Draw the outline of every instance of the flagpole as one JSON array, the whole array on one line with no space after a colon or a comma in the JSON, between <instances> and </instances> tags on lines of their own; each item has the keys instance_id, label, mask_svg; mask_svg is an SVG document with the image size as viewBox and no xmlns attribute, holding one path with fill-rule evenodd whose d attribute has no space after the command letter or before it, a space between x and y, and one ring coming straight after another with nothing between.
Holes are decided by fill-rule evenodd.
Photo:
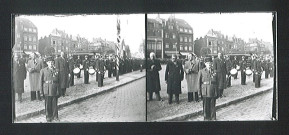
<instances>
[{"instance_id":1,"label":"flagpole","mask_svg":"<svg viewBox=\"0 0 289 135\"><path fill-rule=\"evenodd\" d=\"M120 57L120 49L119 51L120 43L120 24L119 15L117 15L117 41L116 56L117 56L116 59L116 81L119 81L119 71L120 61L119 63L120 59L119 61Z\"/></svg>"}]
</instances>

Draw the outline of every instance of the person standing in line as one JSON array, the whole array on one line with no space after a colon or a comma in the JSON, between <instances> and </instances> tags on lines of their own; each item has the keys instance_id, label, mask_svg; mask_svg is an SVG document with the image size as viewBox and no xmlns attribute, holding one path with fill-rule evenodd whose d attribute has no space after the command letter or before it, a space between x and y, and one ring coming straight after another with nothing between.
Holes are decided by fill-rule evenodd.
<instances>
[{"instance_id":1,"label":"person standing in line","mask_svg":"<svg viewBox=\"0 0 289 135\"><path fill-rule=\"evenodd\" d=\"M55 67L59 74L59 83L60 87L59 87L61 91L60 95L64 97L68 95L66 93L66 89L67 89L69 85L68 82L69 78L71 75L69 73L69 69L67 59L64 52L61 52L59 57L55 59Z\"/></svg>"},{"instance_id":2,"label":"person standing in line","mask_svg":"<svg viewBox=\"0 0 289 135\"><path fill-rule=\"evenodd\" d=\"M98 70L99 72L98 67L98 63L99 59L98 55L95 55L95 57L94 61L93 66L95 70L96 76L96 82L98 82L98 75L99 74Z\"/></svg>"},{"instance_id":3,"label":"person standing in line","mask_svg":"<svg viewBox=\"0 0 289 135\"><path fill-rule=\"evenodd\" d=\"M16 92L18 96L18 100L21 104L22 100L22 93L24 93L24 80L26 79L27 73L25 63L25 61L20 58L19 58L18 54L16 54L14 55L13 64L13 87L15 94ZM13 96L15 96L14 94Z\"/></svg>"},{"instance_id":4,"label":"person standing in line","mask_svg":"<svg viewBox=\"0 0 289 135\"><path fill-rule=\"evenodd\" d=\"M60 93L62 92L60 88L59 90L60 85L59 84L59 75L60 75L58 71L54 66L54 61L52 57L47 57L46 60L48 67L42 69L41 68L39 81L41 93L45 99L45 110L46 118L47 122L50 122L54 120L57 121L59 121L58 114L58 108L57 104L59 96L61 96Z\"/></svg>"},{"instance_id":5,"label":"person standing in line","mask_svg":"<svg viewBox=\"0 0 289 135\"><path fill-rule=\"evenodd\" d=\"M242 60L240 62L241 78L241 85L246 85L246 71L247 63L245 59L245 56L242 56Z\"/></svg>"},{"instance_id":6,"label":"person standing in line","mask_svg":"<svg viewBox=\"0 0 289 135\"><path fill-rule=\"evenodd\" d=\"M218 97L222 98L223 96L226 97L223 94L223 93L225 86L224 87L226 80L226 64L222 53L218 53L218 57L214 59L213 64L213 69L215 74L216 72L217 80L218 96Z\"/></svg>"},{"instance_id":7,"label":"person standing in line","mask_svg":"<svg viewBox=\"0 0 289 135\"><path fill-rule=\"evenodd\" d=\"M234 56L234 59L232 63L233 63L233 68L237 69L237 65L239 65L239 61L238 61L236 56ZM238 73L238 71L234 76L233 74L234 79L237 79Z\"/></svg>"},{"instance_id":8,"label":"person standing in line","mask_svg":"<svg viewBox=\"0 0 289 135\"><path fill-rule=\"evenodd\" d=\"M88 55L85 55L85 58L82 63L83 67L84 75L84 84L89 84L89 75L88 71L90 63L89 58L88 60Z\"/></svg>"},{"instance_id":9,"label":"person standing in line","mask_svg":"<svg viewBox=\"0 0 289 135\"><path fill-rule=\"evenodd\" d=\"M27 70L29 73L29 78L31 93L31 101L35 101L33 100L37 99L41 101L42 99L40 93L39 84L40 70L42 69L41 64L41 60L37 58L36 54L34 53L31 54L31 59L28 61L27 66Z\"/></svg>"},{"instance_id":10,"label":"person standing in line","mask_svg":"<svg viewBox=\"0 0 289 135\"><path fill-rule=\"evenodd\" d=\"M262 67L261 63L260 58L256 57L256 61L254 65L254 70L255 68L254 72L255 76L255 88L259 88L260 86L261 77L262 73Z\"/></svg>"},{"instance_id":11,"label":"person standing in line","mask_svg":"<svg viewBox=\"0 0 289 135\"><path fill-rule=\"evenodd\" d=\"M216 120L216 110L215 106L216 104L216 100L218 96L217 83L216 72L215 74L211 66L212 61L210 57L209 57L204 60L205 64L206 67L199 72L198 77L198 82L197 87L201 97L203 98L203 113L204 119L205 121L210 120Z\"/></svg>"},{"instance_id":12,"label":"person standing in line","mask_svg":"<svg viewBox=\"0 0 289 135\"><path fill-rule=\"evenodd\" d=\"M161 101L160 92L161 88L160 84L159 71L162 69L159 61L155 57L155 53L151 52L150 55L150 59L148 59L146 64L147 76L147 81L146 86L147 92L149 95L149 101L152 101L153 93L154 91L156 96L156 97L158 101Z\"/></svg>"},{"instance_id":13,"label":"person standing in line","mask_svg":"<svg viewBox=\"0 0 289 135\"><path fill-rule=\"evenodd\" d=\"M186 74L187 85L188 91L188 102L194 101L198 102L199 100L197 88L197 80L199 69L199 62L196 58L195 54L190 53L188 56L188 61L185 62L184 66L184 70Z\"/></svg>"},{"instance_id":14,"label":"person standing in line","mask_svg":"<svg viewBox=\"0 0 289 135\"><path fill-rule=\"evenodd\" d=\"M226 64L227 76L226 81L226 85L227 87L231 87L231 76L230 72L233 67L233 63L231 61L229 56L227 54L226 56L226 62L225 60Z\"/></svg>"},{"instance_id":15,"label":"person standing in line","mask_svg":"<svg viewBox=\"0 0 289 135\"><path fill-rule=\"evenodd\" d=\"M256 55L254 54L252 54L252 59L251 63L252 71L255 72L254 66L255 67L254 65L256 64ZM253 77L253 81L255 84L255 76L256 76L254 72Z\"/></svg>"},{"instance_id":16,"label":"person standing in line","mask_svg":"<svg viewBox=\"0 0 289 135\"><path fill-rule=\"evenodd\" d=\"M274 67L273 58L269 58L269 67L270 77L273 77L274 75Z\"/></svg>"},{"instance_id":17,"label":"person standing in line","mask_svg":"<svg viewBox=\"0 0 289 135\"><path fill-rule=\"evenodd\" d=\"M265 79L268 79L270 71L269 67L270 63L269 65L270 62L269 59L265 59L267 60L264 60L264 67L265 75Z\"/></svg>"},{"instance_id":18,"label":"person standing in line","mask_svg":"<svg viewBox=\"0 0 289 135\"><path fill-rule=\"evenodd\" d=\"M105 61L101 56L100 59L99 59L97 64L98 74L98 87L102 87L103 86L103 82L105 70Z\"/></svg>"},{"instance_id":19,"label":"person standing in line","mask_svg":"<svg viewBox=\"0 0 289 135\"><path fill-rule=\"evenodd\" d=\"M75 66L79 68L81 67L79 66L83 63L82 62L79 55L78 56L78 57L75 63ZM81 76L81 68L80 71L78 75L77 74L77 78L80 78Z\"/></svg>"},{"instance_id":20,"label":"person standing in line","mask_svg":"<svg viewBox=\"0 0 289 135\"><path fill-rule=\"evenodd\" d=\"M173 103L172 102L172 96L175 95L175 99L178 105L179 103L179 94L181 94L181 81L182 81L184 77L184 73L183 68L181 61L179 61L177 60L177 56L174 54L173 53L171 61L169 61L166 67L165 76L165 80L167 84L167 92L169 96L169 104Z\"/></svg>"},{"instance_id":21,"label":"person standing in line","mask_svg":"<svg viewBox=\"0 0 289 135\"><path fill-rule=\"evenodd\" d=\"M75 67L75 65L74 67L75 63L72 55L70 53L69 57L68 64L70 76L69 81L69 85L72 86L74 85L74 75L73 71Z\"/></svg>"}]
</instances>

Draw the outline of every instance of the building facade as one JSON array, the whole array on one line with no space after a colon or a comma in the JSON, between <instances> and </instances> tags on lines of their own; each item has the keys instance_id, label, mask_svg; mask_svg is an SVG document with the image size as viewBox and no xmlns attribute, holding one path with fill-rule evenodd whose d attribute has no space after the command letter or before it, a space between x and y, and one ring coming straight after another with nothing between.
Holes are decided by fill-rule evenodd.
<instances>
[{"instance_id":1,"label":"building facade","mask_svg":"<svg viewBox=\"0 0 289 135\"><path fill-rule=\"evenodd\" d=\"M25 18L15 17L15 37L14 46L14 50L21 51L23 51L27 53L38 52L38 30L36 26L29 20Z\"/></svg>"},{"instance_id":2,"label":"building facade","mask_svg":"<svg viewBox=\"0 0 289 135\"><path fill-rule=\"evenodd\" d=\"M155 53L157 58L159 58L163 57L163 51L162 53L163 45L163 20L159 18L153 19L148 18L147 21L147 50L148 56L150 52L154 52Z\"/></svg>"}]
</instances>

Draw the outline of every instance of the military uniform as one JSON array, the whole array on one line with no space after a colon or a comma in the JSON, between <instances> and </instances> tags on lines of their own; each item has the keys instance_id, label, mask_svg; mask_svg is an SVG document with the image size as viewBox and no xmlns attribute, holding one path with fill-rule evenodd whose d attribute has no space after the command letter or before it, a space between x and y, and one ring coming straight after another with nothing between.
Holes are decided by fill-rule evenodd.
<instances>
[{"instance_id":1,"label":"military uniform","mask_svg":"<svg viewBox=\"0 0 289 135\"><path fill-rule=\"evenodd\" d=\"M102 87L103 86L103 82L105 70L105 61L101 59L99 59L96 66L98 70L98 87Z\"/></svg>"},{"instance_id":2,"label":"military uniform","mask_svg":"<svg viewBox=\"0 0 289 135\"><path fill-rule=\"evenodd\" d=\"M255 72L255 66L254 66L256 63L256 59L253 59L251 62L252 71ZM253 77L253 82L255 82L255 76L256 76L254 72Z\"/></svg>"},{"instance_id":3,"label":"military uniform","mask_svg":"<svg viewBox=\"0 0 289 135\"><path fill-rule=\"evenodd\" d=\"M201 70L200 71L198 75L198 89L200 94L203 99L203 110L204 120L216 120L216 111L215 107L216 103L216 99L218 96L217 84L216 80L216 76L214 75L213 70L212 70L205 68Z\"/></svg>"},{"instance_id":4,"label":"military uniform","mask_svg":"<svg viewBox=\"0 0 289 135\"><path fill-rule=\"evenodd\" d=\"M262 73L262 68L261 61L259 60L257 60L254 65L254 69L255 79L255 88L259 88L260 86L261 77Z\"/></svg>"},{"instance_id":5,"label":"military uniform","mask_svg":"<svg viewBox=\"0 0 289 135\"><path fill-rule=\"evenodd\" d=\"M48 122L52 120L58 120L58 106L57 108L58 97L59 97L61 92L59 88L59 73L56 69L47 67L45 68L43 68L40 72L40 80L39 78L40 84L41 94L43 94L45 98L45 105L46 119Z\"/></svg>"},{"instance_id":6,"label":"military uniform","mask_svg":"<svg viewBox=\"0 0 289 135\"><path fill-rule=\"evenodd\" d=\"M266 80L269 76L270 71L269 66L269 61L264 61L264 66L265 76Z\"/></svg>"},{"instance_id":7,"label":"military uniform","mask_svg":"<svg viewBox=\"0 0 289 135\"><path fill-rule=\"evenodd\" d=\"M94 64L93 65L95 70L96 76L96 82L98 82L98 73L99 75L98 68L98 63L99 59L96 57L94 61Z\"/></svg>"},{"instance_id":8,"label":"military uniform","mask_svg":"<svg viewBox=\"0 0 289 135\"><path fill-rule=\"evenodd\" d=\"M245 60L241 60L240 63L241 77L241 85L246 85L246 73L245 70L246 72L247 62Z\"/></svg>"},{"instance_id":9,"label":"military uniform","mask_svg":"<svg viewBox=\"0 0 289 135\"><path fill-rule=\"evenodd\" d=\"M82 65L83 65L84 77L84 84L89 84L89 75L88 71L90 63L90 61L88 59L86 60L87 59L83 60Z\"/></svg>"}]
</instances>

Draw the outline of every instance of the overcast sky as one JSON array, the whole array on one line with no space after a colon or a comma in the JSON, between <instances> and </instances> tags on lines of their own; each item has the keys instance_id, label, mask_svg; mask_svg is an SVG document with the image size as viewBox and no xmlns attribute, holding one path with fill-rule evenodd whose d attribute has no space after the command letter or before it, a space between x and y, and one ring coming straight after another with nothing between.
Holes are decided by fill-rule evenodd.
<instances>
[{"instance_id":1,"label":"overcast sky","mask_svg":"<svg viewBox=\"0 0 289 135\"><path fill-rule=\"evenodd\" d=\"M95 37L100 37L107 40L116 42L117 36L116 22L117 16L115 15L61 15L55 16L49 15L51 16L43 15L35 15L31 16L19 16L31 20L35 24L38 29L38 38L42 37L47 36L52 32L52 30L56 28L60 30L65 30L66 33L76 36L78 33L82 37L87 38L90 42ZM126 44L130 46L131 52L137 52L142 41L145 37L145 14L132 14L130 15L120 15L121 25L121 33L124 40Z\"/></svg>"},{"instance_id":2,"label":"overcast sky","mask_svg":"<svg viewBox=\"0 0 289 135\"><path fill-rule=\"evenodd\" d=\"M247 42L249 38L256 38L261 39L265 41L273 43L272 26L272 20L273 18L272 13L266 12L268 13L221 13L223 14L217 13L209 13L211 14L206 13L192 14L174 14L176 18L184 19L186 21L192 26L194 34L194 41L196 38L203 37L211 28L217 31L221 31L225 35L232 36L234 35L245 40ZM166 19L172 14L160 14L160 18ZM158 14L148 14L148 18L156 18Z\"/></svg>"}]
</instances>

